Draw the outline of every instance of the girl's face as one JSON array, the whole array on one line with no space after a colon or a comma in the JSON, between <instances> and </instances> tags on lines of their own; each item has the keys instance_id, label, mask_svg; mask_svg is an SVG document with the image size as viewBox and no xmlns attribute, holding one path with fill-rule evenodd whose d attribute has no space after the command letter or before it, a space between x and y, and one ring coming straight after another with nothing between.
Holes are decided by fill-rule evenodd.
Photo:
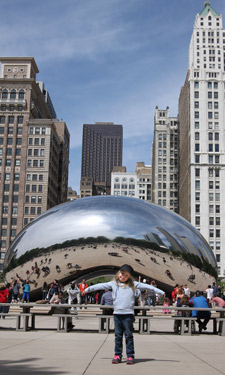
<instances>
[{"instance_id":1,"label":"girl's face","mask_svg":"<svg viewBox=\"0 0 225 375\"><path fill-rule=\"evenodd\" d=\"M125 271L120 271L118 277L120 282L123 283L127 282L127 280L128 280L130 276L129 272Z\"/></svg>"}]
</instances>

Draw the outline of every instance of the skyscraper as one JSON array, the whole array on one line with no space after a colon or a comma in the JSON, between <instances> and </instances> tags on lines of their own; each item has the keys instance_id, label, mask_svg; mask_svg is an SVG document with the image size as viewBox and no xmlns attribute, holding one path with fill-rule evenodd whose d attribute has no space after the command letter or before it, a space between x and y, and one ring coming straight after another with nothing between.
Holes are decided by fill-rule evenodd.
<instances>
[{"instance_id":1,"label":"skyscraper","mask_svg":"<svg viewBox=\"0 0 225 375\"><path fill-rule=\"evenodd\" d=\"M83 124L82 156L81 177L80 189L81 193L81 197L102 194L110 194L111 186L111 173L114 166L122 166L123 129L121 125L116 125L113 123L104 123L98 122L94 124Z\"/></svg>"},{"instance_id":2,"label":"skyscraper","mask_svg":"<svg viewBox=\"0 0 225 375\"><path fill-rule=\"evenodd\" d=\"M180 156L179 195L180 214L196 226L209 243L215 254L218 264L219 276L225 276L225 207L225 142L224 138L225 124L225 104L224 100L225 76L225 31L222 24L222 17L211 7L210 2L206 1L202 12L196 16L189 51L189 67L184 85L181 90L179 101Z\"/></svg>"},{"instance_id":3,"label":"skyscraper","mask_svg":"<svg viewBox=\"0 0 225 375\"><path fill-rule=\"evenodd\" d=\"M0 215L0 271L7 250L13 239L25 225L30 223L36 216L67 199L68 170L69 156L69 133L65 123L57 120L53 105L48 92L44 88L44 84L36 81L36 75L39 71L33 57L5 57L0 59L1 63L0 88Z\"/></svg>"},{"instance_id":4,"label":"skyscraper","mask_svg":"<svg viewBox=\"0 0 225 375\"><path fill-rule=\"evenodd\" d=\"M177 117L169 117L169 106L165 109L160 109L156 106L154 122L154 136L152 150L152 201L173 211L178 212L178 159L179 147L178 128Z\"/></svg>"}]
</instances>

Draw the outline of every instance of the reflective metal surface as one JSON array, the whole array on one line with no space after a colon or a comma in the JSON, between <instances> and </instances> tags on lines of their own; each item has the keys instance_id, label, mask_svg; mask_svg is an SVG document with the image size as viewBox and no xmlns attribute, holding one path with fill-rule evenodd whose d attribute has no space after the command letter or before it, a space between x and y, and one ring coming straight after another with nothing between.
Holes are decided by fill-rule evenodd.
<instances>
[{"instance_id":1,"label":"reflective metal surface","mask_svg":"<svg viewBox=\"0 0 225 375\"><path fill-rule=\"evenodd\" d=\"M44 281L50 284L55 278L65 283L83 276L98 274L115 273L122 264L127 263L133 267L137 276L156 280L158 286L169 291L175 283L182 284L187 283L192 291L205 288L213 279L216 274L216 261L207 242L193 226L181 217L162 207L134 198L107 196L98 196L96 197L84 198L63 204L53 208L40 216L22 230L12 244L5 260L5 275L7 282L17 275L23 279L28 278L32 281L31 287L32 291L40 289Z\"/></svg>"}]
</instances>

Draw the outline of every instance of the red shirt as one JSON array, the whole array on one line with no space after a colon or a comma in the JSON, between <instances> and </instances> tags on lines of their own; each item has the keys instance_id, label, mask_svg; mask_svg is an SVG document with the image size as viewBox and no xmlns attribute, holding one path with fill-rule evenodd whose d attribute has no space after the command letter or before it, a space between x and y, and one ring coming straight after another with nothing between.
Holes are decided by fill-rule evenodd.
<instances>
[{"instance_id":1,"label":"red shirt","mask_svg":"<svg viewBox=\"0 0 225 375\"><path fill-rule=\"evenodd\" d=\"M7 303L7 299L9 295L9 292L7 288L1 291L0 292L0 302L3 303Z\"/></svg>"},{"instance_id":2,"label":"red shirt","mask_svg":"<svg viewBox=\"0 0 225 375\"><path fill-rule=\"evenodd\" d=\"M80 292L83 292L88 286L88 284L84 284L82 282L79 286Z\"/></svg>"}]
</instances>

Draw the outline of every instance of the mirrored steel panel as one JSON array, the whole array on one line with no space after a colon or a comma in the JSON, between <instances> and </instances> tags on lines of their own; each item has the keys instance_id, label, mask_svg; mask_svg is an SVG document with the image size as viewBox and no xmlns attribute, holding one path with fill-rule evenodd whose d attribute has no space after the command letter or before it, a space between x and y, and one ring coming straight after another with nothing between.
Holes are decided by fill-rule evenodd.
<instances>
[{"instance_id":1,"label":"mirrored steel panel","mask_svg":"<svg viewBox=\"0 0 225 375\"><path fill-rule=\"evenodd\" d=\"M7 281L17 277L31 280L31 291L40 290L44 281L50 283L56 278L65 284L84 276L88 278L102 274L114 274L122 264L127 263L134 268L136 277L140 276L156 281L158 287L170 291L175 284L188 284L191 290L204 289L208 284L213 282L216 275L216 261L211 249L206 241L192 225L180 216L166 209L139 199L125 197L103 196L83 198L54 207L38 217L22 230L12 244L5 260L5 276Z\"/></svg>"}]
</instances>

